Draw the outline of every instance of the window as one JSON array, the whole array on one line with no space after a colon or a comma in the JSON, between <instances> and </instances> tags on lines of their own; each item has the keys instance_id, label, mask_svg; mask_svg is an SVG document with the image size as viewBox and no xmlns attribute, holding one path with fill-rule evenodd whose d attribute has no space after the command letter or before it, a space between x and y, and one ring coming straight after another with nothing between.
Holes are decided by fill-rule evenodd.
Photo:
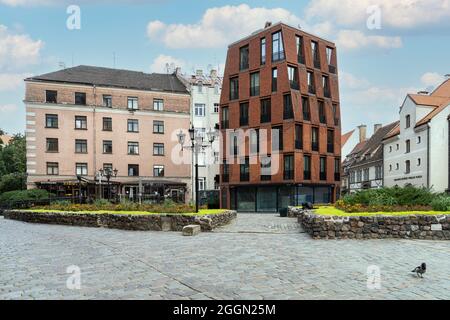
<instances>
[{"instance_id":1,"label":"window","mask_svg":"<svg viewBox=\"0 0 450 320\"><path fill-rule=\"evenodd\" d=\"M137 119L128 119L127 122L127 132L139 132L139 123Z\"/></svg>"},{"instance_id":2,"label":"window","mask_svg":"<svg viewBox=\"0 0 450 320\"><path fill-rule=\"evenodd\" d=\"M128 106L128 110L138 110L138 98L136 97L128 97L127 100L128 105L126 106Z\"/></svg>"},{"instance_id":3,"label":"window","mask_svg":"<svg viewBox=\"0 0 450 320\"><path fill-rule=\"evenodd\" d=\"M249 109L249 103L241 103L240 106L240 126L244 126L248 125Z\"/></svg>"},{"instance_id":4,"label":"window","mask_svg":"<svg viewBox=\"0 0 450 320\"><path fill-rule=\"evenodd\" d=\"M406 128L410 128L411 120L411 119L410 115L406 115L405 120L406 124Z\"/></svg>"},{"instance_id":5,"label":"window","mask_svg":"<svg viewBox=\"0 0 450 320\"><path fill-rule=\"evenodd\" d=\"M295 127L295 148L298 149L303 149L303 126L298 124L296 124Z\"/></svg>"},{"instance_id":6,"label":"window","mask_svg":"<svg viewBox=\"0 0 450 320\"><path fill-rule=\"evenodd\" d=\"M282 33L281 31L277 32L272 35L272 61L277 61L284 60L285 56L284 49Z\"/></svg>"},{"instance_id":7,"label":"window","mask_svg":"<svg viewBox=\"0 0 450 320\"><path fill-rule=\"evenodd\" d=\"M399 144L396 144L396 150L399 150Z\"/></svg>"},{"instance_id":8,"label":"window","mask_svg":"<svg viewBox=\"0 0 450 320\"><path fill-rule=\"evenodd\" d=\"M75 104L78 105L86 105L86 93L76 92L75 93Z\"/></svg>"},{"instance_id":9,"label":"window","mask_svg":"<svg viewBox=\"0 0 450 320\"><path fill-rule=\"evenodd\" d=\"M153 176L156 177L164 177L164 166L160 165L154 165L153 168Z\"/></svg>"},{"instance_id":10,"label":"window","mask_svg":"<svg viewBox=\"0 0 450 320\"><path fill-rule=\"evenodd\" d=\"M316 127L312 127L311 142L311 150L314 151L319 151L319 128Z\"/></svg>"},{"instance_id":11,"label":"window","mask_svg":"<svg viewBox=\"0 0 450 320\"><path fill-rule=\"evenodd\" d=\"M87 117L85 116L75 116L75 129L82 130L87 130Z\"/></svg>"},{"instance_id":12,"label":"window","mask_svg":"<svg viewBox=\"0 0 450 320\"><path fill-rule=\"evenodd\" d=\"M128 142L128 154L131 155L138 155L139 153L139 143L137 142Z\"/></svg>"},{"instance_id":13,"label":"window","mask_svg":"<svg viewBox=\"0 0 450 320\"><path fill-rule=\"evenodd\" d=\"M153 155L156 156L164 156L164 144L162 143L154 143L153 146Z\"/></svg>"},{"instance_id":14,"label":"window","mask_svg":"<svg viewBox=\"0 0 450 320\"><path fill-rule=\"evenodd\" d=\"M104 140L103 143L103 153L106 154L112 154L112 141L110 140Z\"/></svg>"},{"instance_id":15,"label":"window","mask_svg":"<svg viewBox=\"0 0 450 320\"><path fill-rule=\"evenodd\" d=\"M249 159L250 158L246 157L243 164L240 164L240 181L249 181Z\"/></svg>"},{"instance_id":16,"label":"window","mask_svg":"<svg viewBox=\"0 0 450 320\"><path fill-rule=\"evenodd\" d=\"M329 81L329 77L327 76L322 76L322 82L324 97L329 98L331 97Z\"/></svg>"},{"instance_id":17,"label":"window","mask_svg":"<svg viewBox=\"0 0 450 320\"><path fill-rule=\"evenodd\" d=\"M214 87L214 93L215 95L219 95L220 93L220 88L218 84L215 84Z\"/></svg>"},{"instance_id":18,"label":"window","mask_svg":"<svg viewBox=\"0 0 450 320\"><path fill-rule=\"evenodd\" d=\"M283 176L284 180L290 180L294 179L294 155L285 155L284 158L284 174Z\"/></svg>"},{"instance_id":19,"label":"window","mask_svg":"<svg viewBox=\"0 0 450 320\"><path fill-rule=\"evenodd\" d=\"M238 77L236 77L230 79L230 100L234 100L239 99L239 81Z\"/></svg>"},{"instance_id":20,"label":"window","mask_svg":"<svg viewBox=\"0 0 450 320\"><path fill-rule=\"evenodd\" d=\"M58 128L58 115L54 114L47 114L45 115L46 119L46 122L45 127L48 128Z\"/></svg>"},{"instance_id":21,"label":"window","mask_svg":"<svg viewBox=\"0 0 450 320\"><path fill-rule=\"evenodd\" d=\"M222 173L222 182L229 182L229 165L228 165L226 160L223 160Z\"/></svg>"},{"instance_id":22,"label":"window","mask_svg":"<svg viewBox=\"0 0 450 320\"><path fill-rule=\"evenodd\" d=\"M362 170L357 170L357 175L356 182L360 183L362 180Z\"/></svg>"},{"instance_id":23,"label":"window","mask_svg":"<svg viewBox=\"0 0 450 320\"><path fill-rule=\"evenodd\" d=\"M313 41L311 41L312 57L313 57L314 67L318 69L320 69L320 62L319 47L317 42Z\"/></svg>"},{"instance_id":24,"label":"window","mask_svg":"<svg viewBox=\"0 0 450 320\"><path fill-rule=\"evenodd\" d=\"M318 101L319 117L320 124L321 123L326 124L326 118L325 105L323 101Z\"/></svg>"},{"instance_id":25,"label":"window","mask_svg":"<svg viewBox=\"0 0 450 320\"><path fill-rule=\"evenodd\" d=\"M389 171L392 171L392 165L389 165Z\"/></svg>"},{"instance_id":26,"label":"window","mask_svg":"<svg viewBox=\"0 0 450 320\"><path fill-rule=\"evenodd\" d=\"M106 107L111 108L112 106L112 96L110 95L103 95L103 106Z\"/></svg>"},{"instance_id":27,"label":"window","mask_svg":"<svg viewBox=\"0 0 450 320\"><path fill-rule=\"evenodd\" d=\"M87 163L76 163L76 175L79 176L86 176L88 174L88 170Z\"/></svg>"},{"instance_id":28,"label":"window","mask_svg":"<svg viewBox=\"0 0 450 320\"><path fill-rule=\"evenodd\" d=\"M261 105L260 116L260 121L261 123L270 122L271 120L271 100L270 98L268 99L264 99L260 101Z\"/></svg>"},{"instance_id":29,"label":"window","mask_svg":"<svg viewBox=\"0 0 450 320\"><path fill-rule=\"evenodd\" d=\"M334 123L336 126L339 125L338 109L338 105L335 103L333 103L332 106L332 110L334 119Z\"/></svg>"},{"instance_id":30,"label":"window","mask_svg":"<svg viewBox=\"0 0 450 320\"><path fill-rule=\"evenodd\" d=\"M406 153L410 153L411 149L410 151L410 144L411 146L410 140L406 140Z\"/></svg>"},{"instance_id":31,"label":"window","mask_svg":"<svg viewBox=\"0 0 450 320\"><path fill-rule=\"evenodd\" d=\"M214 111L212 112L217 113L219 112L219 103L214 103L214 107L213 109Z\"/></svg>"},{"instance_id":32,"label":"window","mask_svg":"<svg viewBox=\"0 0 450 320\"><path fill-rule=\"evenodd\" d=\"M194 113L196 117L204 117L205 115L205 104L195 104L194 109Z\"/></svg>"},{"instance_id":33,"label":"window","mask_svg":"<svg viewBox=\"0 0 450 320\"><path fill-rule=\"evenodd\" d=\"M310 180L311 178L311 157L312 156L306 155L304 157L304 171L303 169L304 180Z\"/></svg>"},{"instance_id":34,"label":"window","mask_svg":"<svg viewBox=\"0 0 450 320\"><path fill-rule=\"evenodd\" d=\"M375 179L378 180L382 179L383 178L382 167L383 166L376 166L375 169Z\"/></svg>"},{"instance_id":35,"label":"window","mask_svg":"<svg viewBox=\"0 0 450 320\"><path fill-rule=\"evenodd\" d=\"M405 173L408 174L411 172L410 165L410 160L406 160L405 162L405 166L406 168Z\"/></svg>"},{"instance_id":36,"label":"window","mask_svg":"<svg viewBox=\"0 0 450 320\"><path fill-rule=\"evenodd\" d=\"M341 163L341 162L340 158L335 158L334 161L334 180L336 181L340 181L340 173L341 167L340 169Z\"/></svg>"},{"instance_id":37,"label":"window","mask_svg":"<svg viewBox=\"0 0 450 320\"><path fill-rule=\"evenodd\" d=\"M418 158L417 161L417 166L421 166L421 158Z\"/></svg>"},{"instance_id":38,"label":"window","mask_svg":"<svg viewBox=\"0 0 450 320\"><path fill-rule=\"evenodd\" d=\"M244 70L249 68L249 47L248 45L241 48L240 49L240 70Z\"/></svg>"},{"instance_id":39,"label":"window","mask_svg":"<svg viewBox=\"0 0 450 320\"><path fill-rule=\"evenodd\" d=\"M221 128L224 129L228 129L229 127L229 114L228 107L223 107L222 109L222 113Z\"/></svg>"},{"instance_id":40,"label":"window","mask_svg":"<svg viewBox=\"0 0 450 320\"><path fill-rule=\"evenodd\" d=\"M75 142L75 153L87 153L87 140L81 139L76 139Z\"/></svg>"},{"instance_id":41,"label":"window","mask_svg":"<svg viewBox=\"0 0 450 320\"><path fill-rule=\"evenodd\" d=\"M108 117L104 117L103 120L103 131L112 131L112 118Z\"/></svg>"},{"instance_id":42,"label":"window","mask_svg":"<svg viewBox=\"0 0 450 320\"><path fill-rule=\"evenodd\" d=\"M206 178L204 177L200 177L198 181L199 191L207 190L206 189Z\"/></svg>"},{"instance_id":43,"label":"window","mask_svg":"<svg viewBox=\"0 0 450 320\"><path fill-rule=\"evenodd\" d=\"M238 138L238 134L236 133L232 133L230 137L232 137L232 142L230 146L232 149L232 154L235 156L237 156L239 152Z\"/></svg>"},{"instance_id":44,"label":"window","mask_svg":"<svg viewBox=\"0 0 450 320\"><path fill-rule=\"evenodd\" d=\"M103 165L103 169L106 171L114 172L113 171L113 164L111 163L104 163Z\"/></svg>"},{"instance_id":45,"label":"window","mask_svg":"<svg viewBox=\"0 0 450 320\"><path fill-rule=\"evenodd\" d=\"M314 73L310 71L308 71L307 74L308 92L312 94L315 94L315 88Z\"/></svg>"},{"instance_id":46,"label":"window","mask_svg":"<svg viewBox=\"0 0 450 320\"><path fill-rule=\"evenodd\" d=\"M298 59L298 63L304 64L305 63L303 43L303 37L299 36L296 36L297 54Z\"/></svg>"},{"instance_id":47,"label":"window","mask_svg":"<svg viewBox=\"0 0 450 320\"><path fill-rule=\"evenodd\" d=\"M298 70L297 68L292 66L288 66L288 77L291 89L298 90L300 89L299 85Z\"/></svg>"},{"instance_id":48,"label":"window","mask_svg":"<svg viewBox=\"0 0 450 320\"><path fill-rule=\"evenodd\" d=\"M153 102L153 110L156 111L163 111L164 109L164 100L162 99L154 99Z\"/></svg>"},{"instance_id":49,"label":"window","mask_svg":"<svg viewBox=\"0 0 450 320\"><path fill-rule=\"evenodd\" d=\"M292 98L290 94L288 94L283 96L283 109L284 107L283 118L284 120L289 119L293 119L294 117L293 113Z\"/></svg>"},{"instance_id":50,"label":"window","mask_svg":"<svg viewBox=\"0 0 450 320\"><path fill-rule=\"evenodd\" d=\"M250 132L250 153L251 155L255 155L259 153L259 129L251 129Z\"/></svg>"},{"instance_id":51,"label":"window","mask_svg":"<svg viewBox=\"0 0 450 320\"><path fill-rule=\"evenodd\" d=\"M153 133L158 134L164 134L164 121L153 120Z\"/></svg>"},{"instance_id":52,"label":"window","mask_svg":"<svg viewBox=\"0 0 450 320\"><path fill-rule=\"evenodd\" d=\"M392 152L392 146L389 147L389 152Z\"/></svg>"},{"instance_id":53,"label":"window","mask_svg":"<svg viewBox=\"0 0 450 320\"><path fill-rule=\"evenodd\" d=\"M396 163L396 170L399 170L399 165L400 164Z\"/></svg>"},{"instance_id":54,"label":"window","mask_svg":"<svg viewBox=\"0 0 450 320\"><path fill-rule=\"evenodd\" d=\"M320 180L325 180L327 179L326 162L326 158L324 157L320 157L319 166L319 176Z\"/></svg>"},{"instance_id":55,"label":"window","mask_svg":"<svg viewBox=\"0 0 450 320\"><path fill-rule=\"evenodd\" d=\"M282 126L272 127L272 150L280 151L283 150L283 128ZM278 146L277 144L278 142Z\"/></svg>"},{"instance_id":56,"label":"window","mask_svg":"<svg viewBox=\"0 0 450 320\"><path fill-rule=\"evenodd\" d=\"M272 92L277 92L277 83L278 75L277 68L273 68L272 71Z\"/></svg>"},{"instance_id":57,"label":"window","mask_svg":"<svg viewBox=\"0 0 450 320\"><path fill-rule=\"evenodd\" d=\"M128 167L128 176L139 176L139 165L135 164L129 164Z\"/></svg>"},{"instance_id":58,"label":"window","mask_svg":"<svg viewBox=\"0 0 450 320\"><path fill-rule=\"evenodd\" d=\"M49 152L57 152L59 151L58 140L57 138L47 138L46 141L46 151Z\"/></svg>"},{"instance_id":59,"label":"window","mask_svg":"<svg viewBox=\"0 0 450 320\"><path fill-rule=\"evenodd\" d=\"M336 72L336 68L332 63L333 54L334 50L333 48L327 47L326 50L327 59L327 63L329 67L329 72L335 74Z\"/></svg>"},{"instance_id":60,"label":"window","mask_svg":"<svg viewBox=\"0 0 450 320\"><path fill-rule=\"evenodd\" d=\"M261 180L263 181L267 181L271 180L271 157L269 156L263 156L265 157L261 157L260 163L261 171Z\"/></svg>"},{"instance_id":61,"label":"window","mask_svg":"<svg viewBox=\"0 0 450 320\"><path fill-rule=\"evenodd\" d=\"M307 97L303 97L301 98L302 102L303 120L308 121L310 121L311 117L310 116L310 111L309 98Z\"/></svg>"},{"instance_id":62,"label":"window","mask_svg":"<svg viewBox=\"0 0 450 320\"><path fill-rule=\"evenodd\" d=\"M265 65L266 61L266 39L264 38L263 37L260 41L260 61L261 65Z\"/></svg>"},{"instance_id":63,"label":"window","mask_svg":"<svg viewBox=\"0 0 450 320\"><path fill-rule=\"evenodd\" d=\"M370 174L369 168L365 168L363 171L363 181L365 181L366 182L370 180L370 176L369 172Z\"/></svg>"},{"instance_id":64,"label":"window","mask_svg":"<svg viewBox=\"0 0 450 320\"><path fill-rule=\"evenodd\" d=\"M350 174L350 183L355 183L355 171L351 171Z\"/></svg>"},{"instance_id":65,"label":"window","mask_svg":"<svg viewBox=\"0 0 450 320\"><path fill-rule=\"evenodd\" d=\"M255 72L255 73L250 74L250 96L256 96L260 94L260 76L259 72Z\"/></svg>"},{"instance_id":66,"label":"window","mask_svg":"<svg viewBox=\"0 0 450 320\"><path fill-rule=\"evenodd\" d=\"M417 138L417 144L420 144L421 142L421 138L419 135Z\"/></svg>"},{"instance_id":67,"label":"window","mask_svg":"<svg viewBox=\"0 0 450 320\"><path fill-rule=\"evenodd\" d=\"M327 152L330 153L334 153L334 130L327 130Z\"/></svg>"},{"instance_id":68,"label":"window","mask_svg":"<svg viewBox=\"0 0 450 320\"><path fill-rule=\"evenodd\" d=\"M50 90L46 90L46 103L57 103L57 91Z\"/></svg>"},{"instance_id":69,"label":"window","mask_svg":"<svg viewBox=\"0 0 450 320\"><path fill-rule=\"evenodd\" d=\"M59 175L59 164L56 162L48 162L46 163L47 167L47 175Z\"/></svg>"},{"instance_id":70,"label":"window","mask_svg":"<svg viewBox=\"0 0 450 320\"><path fill-rule=\"evenodd\" d=\"M199 94L202 94L203 92L203 84L200 80L197 84L197 89Z\"/></svg>"}]
</instances>

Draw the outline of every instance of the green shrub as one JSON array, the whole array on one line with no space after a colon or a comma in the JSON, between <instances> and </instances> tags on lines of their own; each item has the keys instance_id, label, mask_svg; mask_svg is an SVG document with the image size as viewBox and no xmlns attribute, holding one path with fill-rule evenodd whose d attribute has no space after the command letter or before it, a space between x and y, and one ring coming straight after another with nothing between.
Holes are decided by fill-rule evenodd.
<instances>
[{"instance_id":1,"label":"green shrub","mask_svg":"<svg viewBox=\"0 0 450 320\"><path fill-rule=\"evenodd\" d=\"M432 205L433 210L438 211L449 211L450 209L450 197L448 196L443 196L443 195L438 197L431 202L431 207Z\"/></svg>"},{"instance_id":2,"label":"green shrub","mask_svg":"<svg viewBox=\"0 0 450 320\"><path fill-rule=\"evenodd\" d=\"M98 207L102 207L109 206L111 204L108 200L104 199L98 199L96 200L95 200L93 204Z\"/></svg>"},{"instance_id":3,"label":"green shrub","mask_svg":"<svg viewBox=\"0 0 450 320\"><path fill-rule=\"evenodd\" d=\"M37 189L31 189L29 190L19 190L6 192L1 194L0 197L0 202L18 201L35 200L46 199L50 198L51 195L45 190Z\"/></svg>"}]
</instances>

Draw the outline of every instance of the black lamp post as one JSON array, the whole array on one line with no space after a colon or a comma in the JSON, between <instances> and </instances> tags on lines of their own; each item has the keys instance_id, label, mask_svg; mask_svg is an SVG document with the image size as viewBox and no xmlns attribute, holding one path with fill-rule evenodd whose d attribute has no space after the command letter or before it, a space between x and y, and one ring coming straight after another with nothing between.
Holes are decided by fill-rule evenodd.
<instances>
[{"instance_id":1,"label":"black lamp post","mask_svg":"<svg viewBox=\"0 0 450 320\"><path fill-rule=\"evenodd\" d=\"M181 129L177 135L178 141L183 149L188 148L192 150L194 154L195 160L195 197L196 207L195 212L198 213L199 209L199 189L198 166L198 155L201 151L210 146L214 142L216 137L218 133L217 129L211 130L207 132L207 136L209 144L204 144L204 137L200 134L196 133L195 129L192 124L191 127L188 131L191 142L191 146L185 147L184 146L186 135Z\"/></svg>"},{"instance_id":2,"label":"black lamp post","mask_svg":"<svg viewBox=\"0 0 450 320\"><path fill-rule=\"evenodd\" d=\"M99 174L101 178L105 177L107 179L108 189L108 200L110 200L111 196L111 192L110 181L112 177L117 177L118 171L117 169L112 170L111 168L107 168L105 169L101 169L99 170ZM101 183L100 185L100 189L101 197L103 196L102 194Z\"/></svg>"}]
</instances>

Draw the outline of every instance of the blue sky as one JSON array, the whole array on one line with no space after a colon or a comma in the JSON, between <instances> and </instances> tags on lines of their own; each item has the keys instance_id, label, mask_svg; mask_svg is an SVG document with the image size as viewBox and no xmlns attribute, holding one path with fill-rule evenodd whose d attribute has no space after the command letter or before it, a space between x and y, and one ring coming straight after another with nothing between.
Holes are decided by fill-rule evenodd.
<instances>
[{"instance_id":1,"label":"blue sky","mask_svg":"<svg viewBox=\"0 0 450 320\"><path fill-rule=\"evenodd\" d=\"M175 0L121 0L113 1L91 0L0 0L0 127L11 133L24 132L25 116L23 103L24 89L22 79L27 76L57 70L61 61L68 67L81 64L113 67L113 52L116 57L116 67L147 72L163 72L168 61L180 66L184 72L190 73L199 68L218 67L223 70L227 44L262 27L265 21L283 21L301 27L305 30L336 42L338 49L343 132L363 123L372 127L374 123L386 123L396 120L397 112L406 92L431 89L444 79L444 75L450 73L448 54L450 50L450 5L448 0L417 0L413 1L377 0L234 1L208 0L185 1ZM81 8L81 30L70 30L66 27L67 7L75 3ZM368 29L367 18L379 18L379 29Z\"/></svg>"}]
</instances>

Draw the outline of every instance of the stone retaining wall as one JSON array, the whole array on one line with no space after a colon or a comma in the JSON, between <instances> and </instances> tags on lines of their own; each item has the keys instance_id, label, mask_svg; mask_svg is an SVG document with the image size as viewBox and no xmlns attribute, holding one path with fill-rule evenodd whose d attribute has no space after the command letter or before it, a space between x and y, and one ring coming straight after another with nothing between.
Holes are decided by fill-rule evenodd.
<instances>
[{"instance_id":1,"label":"stone retaining wall","mask_svg":"<svg viewBox=\"0 0 450 320\"><path fill-rule=\"evenodd\" d=\"M236 218L236 211L225 211L224 213L200 216L173 214L149 215L135 215L115 214L114 212L102 214L85 214L73 212L37 212L18 210L4 210L4 218L10 219L33 223L38 223L93 227L99 227L129 230L152 231L182 231L183 227L190 224L196 224L201 226L202 231L211 231L215 228L229 223Z\"/></svg>"},{"instance_id":2,"label":"stone retaining wall","mask_svg":"<svg viewBox=\"0 0 450 320\"><path fill-rule=\"evenodd\" d=\"M345 217L318 215L311 211L293 207L289 207L292 215L297 215L299 223L302 225L303 229L315 239L371 239L394 238L422 239L431 240L450 240L450 215L419 215L397 216L355 216Z\"/></svg>"}]
</instances>

